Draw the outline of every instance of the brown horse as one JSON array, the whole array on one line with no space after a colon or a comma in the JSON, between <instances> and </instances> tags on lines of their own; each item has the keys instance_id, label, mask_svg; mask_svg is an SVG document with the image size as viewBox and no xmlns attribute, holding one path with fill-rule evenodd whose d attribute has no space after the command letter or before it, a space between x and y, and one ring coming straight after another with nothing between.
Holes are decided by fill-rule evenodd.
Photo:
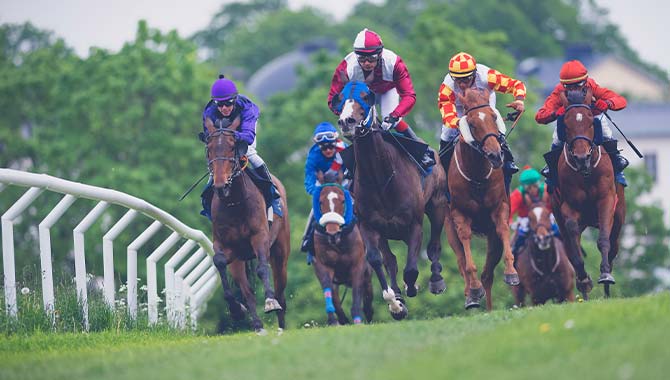
<instances>
[{"instance_id":1,"label":"brown horse","mask_svg":"<svg viewBox=\"0 0 670 380\"><path fill-rule=\"evenodd\" d=\"M371 269L365 258L365 248L357 225L346 207L353 207L351 201L347 202L345 191L341 184L343 175L341 171L336 175L324 177L322 172L317 173L318 181L322 183L319 195L319 213L318 224L314 232L314 267L315 273L323 289L328 317L328 323L332 325L349 323L340 303L338 285L342 284L352 288L352 301L351 314L355 324L361 323L361 302L367 322L371 322L373 314L372 297Z\"/></svg>"},{"instance_id":2,"label":"brown horse","mask_svg":"<svg viewBox=\"0 0 670 380\"><path fill-rule=\"evenodd\" d=\"M515 265L521 281L520 286L512 287L517 305L521 306L525 304L525 294L529 294L533 305L543 304L548 300L553 299L559 302L574 302L574 281L575 275L574 270L568 259L562 242L555 235L552 229L551 212L543 201L530 206L528 238L516 257Z\"/></svg>"},{"instance_id":3,"label":"brown horse","mask_svg":"<svg viewBox=\"0 0 670 380\"><path fill-rule=\"evenodd\" d=\"M489 92L485 90L467 89L464 95L457 94L466 111L465 115L468 125L462 122L460 139L455 147L448 172L448 185L451 196L450 213L445 222L447 238L457 257L459 270L465 281L465 309L479 307L482 296L486 295L487 310L492 310L491 290L494 276L494 269L504 252L505 272L504 281L510 285L518 285L519 279L513 264L513 257L510 245L509 219L510 205L509 196L505 188L502 166L503 162L503 153L501 147L504 135L499 132L498 121L499 116L489 104ZM487 255L480 281L477 277L477 268L474 262L471 249L472 232L485 235L487 239Z\"/></svg>"},{"instance_id":4,"label":"brown horse","mask_svg":"<svg viewBox=\"0 0 670 380\"><path fill-rule=\"evenodd\" d=\"M440 273L442 269L439 259L441 248L440 237L447 207L444 169L438 164L434 166L431 173L424 178L420 173L417 163L399 147L383 139L374 106L374 96L365 83L355 81L347 84L339 96L341 100L339 124L345 135L350 135L353 128L353 147L355 158L354 184L355 208L366 250L366 258L374 270L381 285L383 297L388 304L392 315L396 319L404 319L408 313L396 280L398 262L388 246L388 239L403 240L408 246L407 262L403 274L407 295L413 298L417 293L416 281L419 275L417 264L423 236L423 214L427 215L431 224L431 235L427 250L431 263L430 291L435 294L443 292L446 286ZM382 258L391 280L391 286L388 285L382 265Z\"/></svg>"},{"instance_id":5,"label":"brown horse","mask_svg":"<svg viewBox=\"0 0 670 380\"><path fill-rule=\"evenodd\" d=\"M609 297L609 285L616 283L611 273L612 263L618 253L620 233L625 219L626 205L623 185L615 183L612 161L603 146L594 144L595 133L591 108L592 94L590 88L585 94L563 93L561 99L566 111L563 117L563 122L565 129L565 143L558 161L558 188L552 194L552 208L565 243L568 255L577 275L577 287L586 300L593 286L592 280L584 268L583 253L581 249L581 234L587 226L598 228L597 246L601 253L600 276L597 283L604 284L605 295ZM568 98L577 100L569 102Z\"/></svg>"},{"instance_id":6,"label":"brown horse","mask_svg":"<svg viewBox=\"0 0 670 380\"><path fill-rule=\"evenodd\" d=\"M287 266L290 249L290 231L285 191L280 181L273 177L273 182L280 192L284 213L283 217L274 216L274 222L269 226L264 198L261 192L252 181L241 162L241 158L235 143L234 130L226 128L216 129L211 121L207 118L207 158L210 171L213 177L214 194L211 207L213 235L214 263L219 272L224 290L224 297L228 304L233 318L241 320L245 311L249 310L252 320L252 326L257 333L264 334L263 325L256 312L256 300L253 290L250 286L245 269L245 261L257 259L256 273L263 283L265 294L265 313L277 311L279 329L285 328L286 302L284 292L287 282ZM246 308L235 299L232 288L227 279L227 267L245 298ZM270 266L272 270L274 288L270 283Z\"/></svg>"}]
</instances>

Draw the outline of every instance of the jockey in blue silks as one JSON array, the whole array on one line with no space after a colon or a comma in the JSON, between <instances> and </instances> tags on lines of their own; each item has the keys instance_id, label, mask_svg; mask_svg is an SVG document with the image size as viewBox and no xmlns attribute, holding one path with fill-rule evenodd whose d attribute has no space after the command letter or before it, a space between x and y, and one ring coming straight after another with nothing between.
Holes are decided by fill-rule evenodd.
<instances>
[{"instance_id":1,"label":"jockey in blue silks","mask_svg":"<svg viewBox=\"0 0 670 380\"><path fill-rule=\"evenodd\" d=\"M342 169L342 159L340 152L346 148L346 144L338 138L338 133L336 128L331 123L323 122L316 126L312 138L314 145L310 148L305 165L305 177L304 184L306 192L310 195L314 194L320 184L317 179L317 172L321 171L322 173L336 172ZM313 216L314 210L310 213L301 246L301 251L309 253L307 260L310 264L313 257L313 236L315 220Z\"/></svg>"},{"instance_id":2,"label":"jockey in blue silks","mask_svg":"<svg viewBox=\"0 0 670 380\"><path fill-rule=\"evenodd\" d=\"M201 141L206 142L208 132L205 126L205 120L210 119L217 129L229 128L239 120L239 126L235 132L236 145L240 155L246 155L251 167L261 183L259 187L262 192L267 204L272 206L273 212L282 217L282 212L279 193L273 183L267 166L256 150L256 133L257 121L260 115L259 107L245 96L238 93L235 83L221 75L211 86L211 99L206 105L202 115L204 132L200 134ZM211 220L211 203L213 192L212 186L213 180L210 172L209 180L201 195L203 208L200 213ZM270 212L268 220L272 220Z\"/></svg>"}]
</instances>

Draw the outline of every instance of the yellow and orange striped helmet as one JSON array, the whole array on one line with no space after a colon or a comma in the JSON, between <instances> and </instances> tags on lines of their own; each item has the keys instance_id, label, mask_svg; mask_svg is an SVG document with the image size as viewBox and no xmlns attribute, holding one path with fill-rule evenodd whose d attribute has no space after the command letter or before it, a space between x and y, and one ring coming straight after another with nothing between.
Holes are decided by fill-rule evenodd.
<instances>
[{"instance_id":1,"label":"yellow and orange striped helmet","mask_svg":"<svg viewBox=\"0 0 670 380\"><path fill-rule=\"evenodd\" d=\"M472 74L476 69L476 61L474 57L469 54L464 52L460 52L451 58L449 64L449 72L451 76L457 78L462 77L466 77Z\"/></svg>"}]
</instances>

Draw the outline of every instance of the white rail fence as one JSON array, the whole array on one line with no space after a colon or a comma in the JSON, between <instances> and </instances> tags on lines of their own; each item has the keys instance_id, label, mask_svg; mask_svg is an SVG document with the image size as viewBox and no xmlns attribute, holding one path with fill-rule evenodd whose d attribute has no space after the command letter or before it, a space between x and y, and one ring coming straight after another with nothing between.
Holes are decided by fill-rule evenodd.
<instances>
[{"instance_id":1,"label":"white rail fence","mask_svg":"<svg viewBox=\"0 0 670 380\"><path fill-rule=\"evenodd\" d=\"M115 307L116 293L114 277L113 242L138 215L142 214L154 221L127 246L127 305L130 316L135 319L138 313L137 270L137 255L143 245L162 228L167 228L173 232L147 256L147 308L149 324L156 324L159 319L159 297L157 279L157 263L166 255L170 255L165 265L165 307L167 322L174 326L184 328L188 317L195 323L205 304L218 285L218 273L211 260L213 253L212 243L202 231L190 228L168 213L139 198L117 191L73 182L43 174L37 174L2 168L0 172L0 192L9 185L21 186L30 188L2 214L2 247L5 305L7 314L15 318L18 313L16 290L14 241L13 228L15 222L37 197L46 190L66 194L39 224L39 244L44 311L53 317L55 300L52 269L50 229L76 200L83 198L99 201L73 230L75 273L75 283L84 318L84 325L88 330L88 302L84 234L107 209L111 203L129 209L102 237L103 273L103 293L105 301L110 307ZM185 238L184 243L174 252L170 254L171 249ZM1 205L7 204L4 199Z\"/></svg>"}]
</instances>

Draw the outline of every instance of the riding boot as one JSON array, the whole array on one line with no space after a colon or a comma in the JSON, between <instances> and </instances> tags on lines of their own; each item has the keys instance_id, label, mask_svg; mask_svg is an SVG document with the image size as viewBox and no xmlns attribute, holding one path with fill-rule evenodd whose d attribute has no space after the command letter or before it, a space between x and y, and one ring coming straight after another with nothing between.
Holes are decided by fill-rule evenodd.
<instances>
[{"instance_id":1,"label":"riding boot","mask_svg":"<svg viewBox=\"0 0 670 380\"><path fill-rule=\"evenodd\" d=\"M313 237L314 233L314 219L313 212L310 212L310 214L305 230L302 240L301 247L301 252L313 252L314 248L314 241Z\"/></svg>"},{"instance_id":2,"label":"riding boot","mask_svg":"<svg viewBox=\"0 0 670 380\"><path fill-rule=\"evenodd\" d=\"M280 197L281 196L272 181L270 173L267 167L268 166L264 164L254 169L255 173L260 177L263 182L261 190L262 190L266 203L272 206L273 212L279 216L283 216Z\"/></svg>"},{"instance_id":3,"label":"riding boot","mask_svg":"<svg viewBox=\"0 0 670 380\"><path fill-rule=\"evenodd\" d=\"M510 191L510 185L513 174L517 173L519 170L518 166L515 164L513 155L506 141L503 141L501 144L504 160L503 167L503 171L505 183L505 187L508 195Z\"/></svg>"},{"instance_id":4,"label":"riding boot","mask_svg":"<svg viewBox=\"0 0 670 380\"><path fill-rule=\"evenodd\" d=\"M524 246L527 236L527 231L525 231L521 229L517 230L517 235L512 248L512 253L516 261L516 258L518 254L520 249Z\"/></svg>"},{"instance_id":5,"label":"riding boot","mask_svg":"<svg viewBox=\"0 0 670 380\"><path fill-rule=\"evenodd\" d=\"M629 165L629 161L621 154L617 147L618 142L616 139L604 140L602 144L603 147L610 157L614 171L616 181L626 187L627 183L623 170Z\"/></svg>"},{"instance_id":6,"label":"riding boot","mask_svg":"<svg viewBox=\"0 0 670 380\"><path fill-rule=\"evenodd\" d=\"M541 174L546 177L547 191L552 194L554 188L558 186L558 182L557 171L558 162L561 152L561 145L552 144L551 150L543 155L544 159L547 164L541 171Z\"/></svg>"},{"instance_id":7,"label":"riding boot","mask_svg":"<svg viewBox=\"0 0 670 380\"><path fill-rule=\"evenodd\" d=\"M213 179L210 174L209 180L201 194L201 203L203 208L200 212L200 214L206 217L211 221L211 207L212 199L214 191L213 186Z\"/></svg>"},{"instance_id":8,"label":"riding boot","mask_svg":"<svg viewBox=\"0 0 670 380\"><path fill-rule=\"evenodd\" d=\"M433 156L433 152L427 147L422 158L421 163L422 167L425 169L435 164L435 160ZM424 141L419 138L412 129L412 128L408 126L404 131L400 132L403 136L418 142L424 143Z\"/></svg>"},{"instance_id":9,"label":"riding boot","mask_svg":"<svg viewBox=\"0 0 670 380\"><path fill-rule=\"evenodd\" d=\"M448 189L448 171L452 157L454 152L457 139L455 138L450 141L440 140L440 144L439 153L440 161L445 171L446 195L448 202L450 202L451 197L450 193Z\"/></svg>"}]
</instances>

